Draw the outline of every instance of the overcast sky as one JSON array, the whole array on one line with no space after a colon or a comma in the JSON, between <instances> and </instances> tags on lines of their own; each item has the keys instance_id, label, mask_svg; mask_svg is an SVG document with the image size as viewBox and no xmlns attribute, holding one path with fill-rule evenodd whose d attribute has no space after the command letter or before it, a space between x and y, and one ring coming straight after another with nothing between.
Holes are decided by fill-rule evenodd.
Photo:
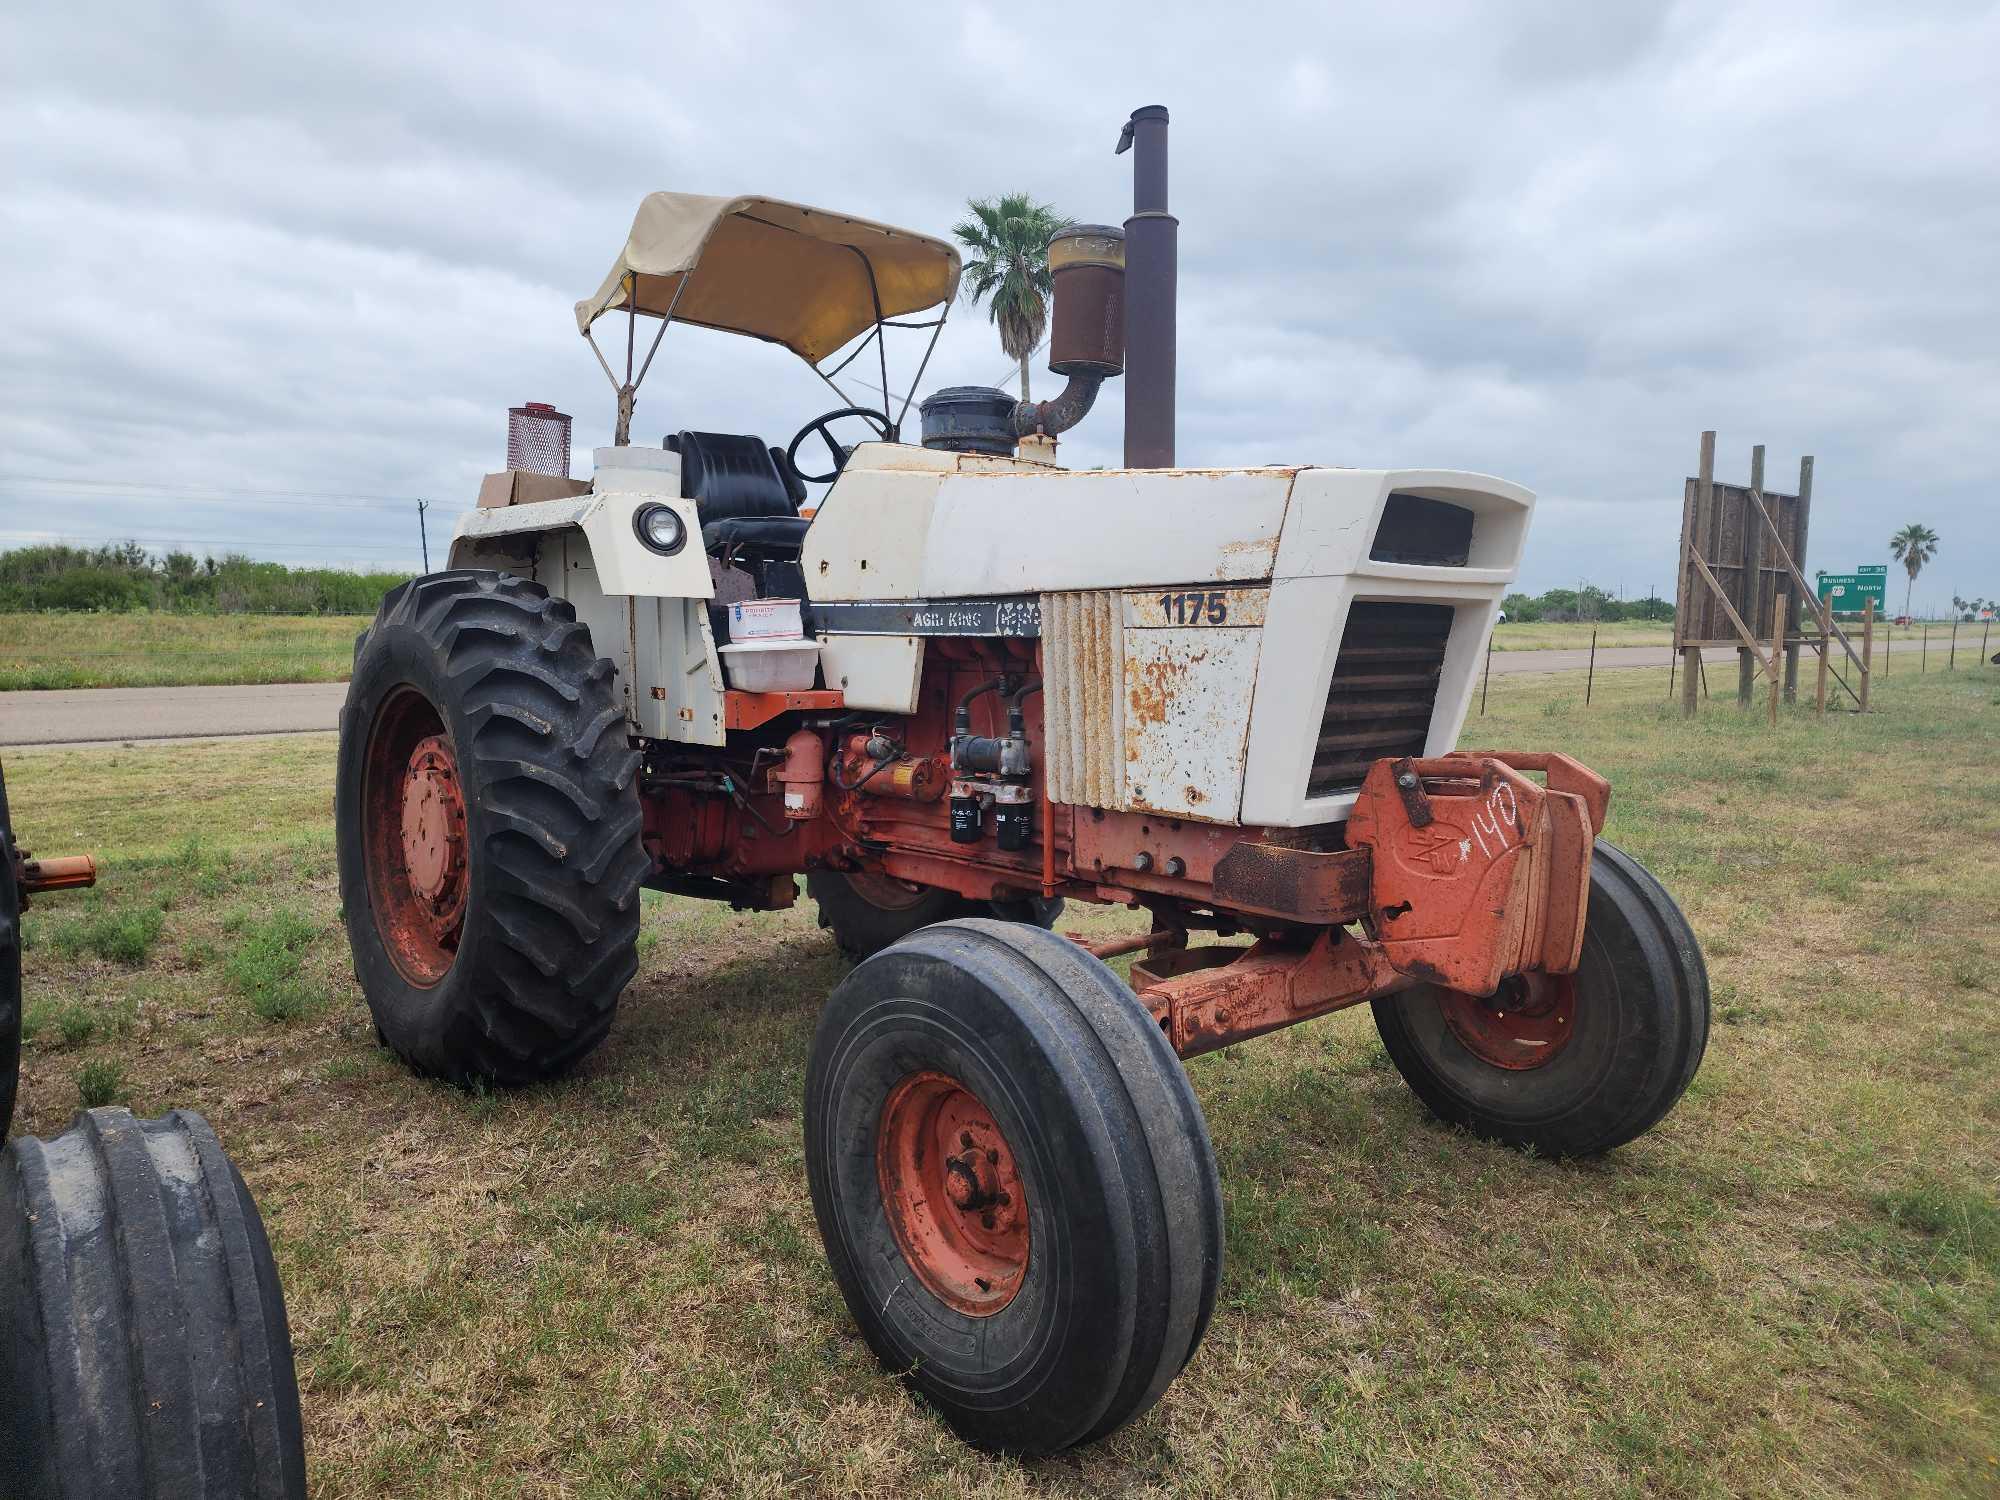
<instances>
[{"instance_id":1,"label":"overcast sky","mask_svg":"<svg viewBox=\"0 0 2000 1500\"><path fill-rule=\"evenodd\" d=\"M2000 591L2000 5L1505 4L1020 6L756 4L634 7L26 3L0 19L0 547L37 533L243 551L298 562L415 562L414 496L433 499L433 557L482 473L502 465L506 407L545 399L576 415L577 473L609 432L613 400L569 310L603 277L646 190L766 193L944 234L967 197L1024 189L1078 219L1120 221L1130 209L1129 163L1110 151L1132 106L1169 105L1181 257L1179 454L1184 463L1299 462L1468 468L1523 482L1541 495L1523 583L1671 589L1681 493L1703 426L1719 429L1721 476L1746 479L1751 443L1768 444L1770 488L1789 490L1801 452L1817 455L1811 568L1886 561L1889 532L1921 519L1944 538L1918 598ZM785 438L833 398L784 350L675 327L639 400L635 439L690 426ZM984 312L958 307L924 386L1000 381L1008 371ZM1117 462L1122 421L1117 385L1062 450L1073 466Z\"/></svg>"}]
</instances>

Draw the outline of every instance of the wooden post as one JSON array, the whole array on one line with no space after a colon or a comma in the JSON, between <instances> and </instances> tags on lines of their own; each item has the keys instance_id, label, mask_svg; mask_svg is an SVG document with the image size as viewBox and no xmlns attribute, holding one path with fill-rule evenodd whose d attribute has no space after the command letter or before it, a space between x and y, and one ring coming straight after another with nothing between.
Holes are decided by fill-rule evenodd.
<instances>
[{"instance_id":1,"label":"wooden post","mask_svg":"<svg viewBox=\"0 0 2000 1500\"><path fill-rule=\"evenodd\" d=\"M1794 551L1798 566L1802 569L1806 558L1812 481L1814 460L1810 454L1801 458L1797 500ZM1791 606L1786 623L1787 644L1785 655L1784 699L1788 703L1796 703L1800 645L1795 638L1800 632L1806 599L1801 596Z\"/></svg>"},{"instance_id":2,"label":"wooden post","mask_svg":"<svg viewBox=\"0 0 2000 1500\"><path fill-rule=\"evenodd\" d=\"M1586 707L1590 706L1594 679L1594 664L1598 633L1597 629L1593 628L1590 649L1586 688Z\"/></svg>"},{"instance_id":3,"label":"wooden post","mask_svg":"<svg viewBox=\"0 0 2000 1500\"><path fill-rule=\"evenodd\" d=\"M1484 716L1486 711L1487 695L1490 685L1491 662L1494 645L1494 633L1489 630L1489 638L1484 667L1480 705L1480 715Z\"/></svg>"},{"instance_id":4,"label":"wooden post","mask_svg":"<svg viewBox=\"0 0 2000 1500\"><path fill-rule=\"evenodd\" d=\"M1761 558L1764 538L1761 529L1751 524L1754 519L1747 505L1742 514L1740 612L1754 635L1757 622L1762 618L1761 599ZM1739 647L1738 704L1745 707L1752 703L1754 681L1757 667L1755 653L1746 647ZM1764 474L1764 445L1753 446L1750 488L1762 494Z\"/></svg>"},{"instance_id":5,"label":"wooden post","mask_svg":"<svg viewBox=\"0 0 2000 1500\"><path fill-rule=\"evenodd\" d=\"M1816 680L1815 712L1822 720L1825 716L1831 640L1830 633L1823 630L1818 650L1818 660Z\"/></svg>"},{"instance_id":6,"label":"wooden post","mask_svg":"<svg viewBox=\"0 0 2000 1500\"><path fill-rule=\"evenodd\" d=\"M1859 712L1865 714L1869 712L1870 692L1872 677L1872 653L1873 629L1875 616L1874 601L1872 595L1865 600L1863 623L1863 643L1862 656L1864 664L1861 673Z\"/></svg>"},{"instance_id":7,"label":"wooden post","mask_svg":"<svg viewBox=\"0 0 2000 1500\"><path fill-rule=\"evenodd\" d=\"M1958 616L1955 611L1952 621L1950 652L1948 658L1947 671L1955 670L1956 627L1958 622Z\"/></svg>"},{"instance_id":8,"label":"wooden post","mask_svg":"<svg viewBox=\"0 0 2000 1500\"><path fill-rule=\"evenodd\" d=\"M1697 593L1691 558L1697 557L1712 497L1715 442L1715 432L1709 429L1701 434L1698 476L1691 517L1684 519L1682 578L1676 612L1676 637L1685 640L1685 632L1707 616L1707 610L1697 611L1693 608ZM1682 713L1684 718L1691 717L1697 712L1697 680L1702 674L1701 649L1696 644L1684 646L1682 692Z\"/></svg>"},{"instance_id":9,"label":"wooden post","mask_svg":"<svg viewBox=\"0 0 2000 1500\"><path fill-rule=\"evenodd\" d=\"M1927 672L1927 654L1928 632L1927 622L1921 628L1920 655L1920 675Z\"/></svg>"},{"instance_id":10,"label":"wooden post","mask_svg":"<svg viewBox=\"0 0 2000 1500\"><path fill-rule=\"evenodd\" d=\"M1769 721L1773 729L1777 725L1783 678L1780 656L1785 630L1789 597L1787 592L1780 590L1773 602L1772 627L1772 642L1770 664Z\"/></svg>"}]
</instances>

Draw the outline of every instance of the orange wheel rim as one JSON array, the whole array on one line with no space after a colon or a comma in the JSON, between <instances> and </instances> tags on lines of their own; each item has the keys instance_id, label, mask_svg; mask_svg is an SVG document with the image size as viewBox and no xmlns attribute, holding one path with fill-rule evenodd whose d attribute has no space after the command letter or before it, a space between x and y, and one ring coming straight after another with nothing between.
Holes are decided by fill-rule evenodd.
<instances>
[{"instance_id":1,"label":"orange wheel rim","mask_svg":"<svg viewBox=\"0 0 2000 1500\"><path fill-rule=\"evenodd\" d=\"M1441 991L1437 1000L1447 1025L1467 1051L1495 1066L1511 1070L1530 1070L1548 1064L1567 1046L1574 1031L1575 985L1574 975L1551 975L1537 972L1508 977L1492 996L1480 997L1454 990Z\"/></svg>"},{"instance_id":2,"label":"orange wheel rim","mask_svg":"<svg viewBox=\"0 0 2000 1500\"><path fill-rule=\"evenodd\" d=\"M925 1070L900 1080L884 1102L877 1145L878 1175L887 1219L902 1255L923 1285L948 1306L973 1317L991 1316L1005 1307L1019 1291L1029 1260L1029 1224L1026 1197L1013 1154L990 1112L969 1089L945 1074Z\"/></svg>"},{"instance_id":3,"label":"orange wheel rim","mask_svg":"<svg viewBox=\"0 0 2000 1500\"><path fill-rule=\"evenodd\" d=\"M372 728L364 773L364 851L370 895L383 944L404 976L419 987L434 985L448 972L457 953L469 889L469 843L465 802L454 750L434 707L418 693L405 688L384 701Z\"/></svg>"}]
</instances>

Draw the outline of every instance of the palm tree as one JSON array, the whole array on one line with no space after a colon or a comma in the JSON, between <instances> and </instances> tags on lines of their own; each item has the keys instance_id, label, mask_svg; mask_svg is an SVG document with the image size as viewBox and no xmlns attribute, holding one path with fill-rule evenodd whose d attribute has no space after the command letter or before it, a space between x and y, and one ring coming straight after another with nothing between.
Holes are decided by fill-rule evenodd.
<instances>
[{"instance_id":1,"label":"palm tree","mask_svg":"<svg viewBox=\"0 0 2000 1500\"><path fill-rule=\"evenodd\" d=\"M1003 351L1019 363L1021 400L1030 400L1029 360L1046 330L1051 277L1047 262L1047 243L1051 235L1072 222L1047 204L1038 204L1026 193L1013 193L994 199L968 200L971 216L954 227L953 234L970 254L965 269L965 294L974 305L986 300L992 322L997 326Z\"/></svg>"},{"instance_id":2,"label":"palm tree","mask_svg":"<svg viewBox=\"0 0 2000 1500\"><path fill-rule=\"evenodd\" d=\"M1910 523L1892 536L1890 543L1892 556L1904 564L1907 575L1905 617L1910 614L1910 596L1915 580L1924 566L1936 553L1940 538L1927 526L1920 523Z\"/></svg>"}]
</instances>

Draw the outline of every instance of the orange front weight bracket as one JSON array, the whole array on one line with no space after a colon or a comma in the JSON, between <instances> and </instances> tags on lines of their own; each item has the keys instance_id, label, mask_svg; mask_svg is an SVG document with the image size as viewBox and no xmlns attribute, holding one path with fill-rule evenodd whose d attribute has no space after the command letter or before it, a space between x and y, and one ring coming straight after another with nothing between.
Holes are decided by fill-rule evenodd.
<instances>
[{"instance_id":1,"label":"orange front weight bracket","mask_svg":"<svg viewBox=\"0 0 2000 1500\"><path fill-rule=\"evenodd\" d=\"M1371 926L1389 963L1401 974L1475 995L1490 995L1506 975L1530 972L1573 973L1580 960L1593 843L1608 810L1609 784L1604 778L1561 754L1491 751L1376 761L1366 776L1347 830L1349 844L1371 851ZM1546 787L1522 774L1530 770L1546 773Z\"/></svg>"}]
</instances>

